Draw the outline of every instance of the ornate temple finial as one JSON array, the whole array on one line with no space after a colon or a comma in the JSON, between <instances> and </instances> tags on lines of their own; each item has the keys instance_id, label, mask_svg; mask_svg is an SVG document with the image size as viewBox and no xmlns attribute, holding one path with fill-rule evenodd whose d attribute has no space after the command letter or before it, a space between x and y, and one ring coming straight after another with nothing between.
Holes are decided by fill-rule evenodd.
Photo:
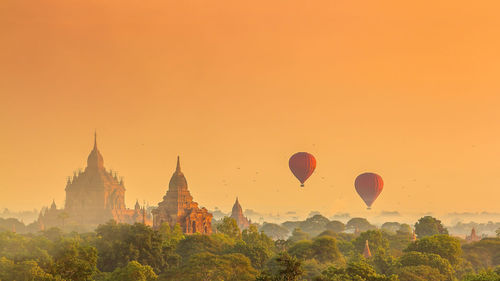
<instances>
[{"instance_id":1,"label":"ornate temple finial","mask_svg":"<svg viewBox=\"0 0 500 281\"><path fill-rule=\"evenodd\" d=\"M178 155L177 160L176 172L181 172L180 163L180 158Z\"/></svg>"},{"instance_id":2,"label":"ornate temple finial","mask_svg":"<svg viewBox=\"0 0 500 281\"><path fill-rule=\"evenodd\" d=\"M94 149L97 149L97 143L96 138L97 140L97 134L95 129L94 138Z\"/></svg>"}]
</instances>

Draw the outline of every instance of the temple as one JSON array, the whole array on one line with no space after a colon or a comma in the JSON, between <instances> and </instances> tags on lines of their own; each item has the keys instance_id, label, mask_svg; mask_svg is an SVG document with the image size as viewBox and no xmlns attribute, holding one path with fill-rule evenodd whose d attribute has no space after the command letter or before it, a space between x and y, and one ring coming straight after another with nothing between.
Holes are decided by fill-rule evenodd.
<instances>
[{"instance_id":1,"label":"temple","mask_svg":"<svg viewBox=\"0 0 500 281\"><path fill-rule=\"evenodd\" d=\"M481 238L478 234L477 236L475 228L474 226L471 231L471 235L470 236L466 236L466 241L469 242L476 242L481 240Z\"/></svg>"},{"instance_id":2,"label":"temple","mask_svg":"<svg viewBox=\"0 0 500 281\"><path fill-rule=\"evenodd\" d=\"M87 166L84 171L75 172L72 178L68 177L66 188L66 199L64 209L58 209L54 201L51 207L41 211L38 221L40 229L55 226L59 227L67 225L79 226L80 228L91 229L96 226L107 222L111 220L121 223L140 223L151 224L151 217L146 211L145 206L138 206L138 201L134 209L127 209L125 203L125 188L123 179L118 179L116 172L105 170L103 158L97 146L97 137L95 133L94 138L94 146L87 159Z\"/></svg>"},{"instance_id":3,"label":"temple","mask_svg":"<svg viewBox=\"0 0 500 281\"><path fill-rule=\"evenodd\" d=\"M371 250L370 252L369 243L367 239L365 242L365 247L363 253L364 258L368 259L372 257Z\"/></svg>"},{"instance_id":4,"label":"temple","mask_svg":"<svg viewBox=\"0 0 500 281\"><path fill-rule=\"evenodd\" d=\"M163 201L159 203L157 208L152 211L153 215L153 228L159 228L163 223L167 223L173 228L176 224L180 225L184 233L189 234L199 233L206 234L212 234L212 228L211 224L212 218L212 214L205 208L199 208L197 203L193 201L193 198L189 192L187 182L185 177L181 170L179 157L178 156L176 169L170 180L168 190L166 194L163 198Z\"/></svg>"},{"instance_id":5,"label":"temple","mask_svg":"<svg viewBox=\"0 0 500 281\"><path fill-rule=\"evenodd\" d=\"M237 224L240 229L241 230L245 229L249 227L251 223L243 214L242 208L238 200L238 198L236 198L236 200L234 204L232 209L232 213L230 217L236 220Z\"/></svg>"}]
</instances>

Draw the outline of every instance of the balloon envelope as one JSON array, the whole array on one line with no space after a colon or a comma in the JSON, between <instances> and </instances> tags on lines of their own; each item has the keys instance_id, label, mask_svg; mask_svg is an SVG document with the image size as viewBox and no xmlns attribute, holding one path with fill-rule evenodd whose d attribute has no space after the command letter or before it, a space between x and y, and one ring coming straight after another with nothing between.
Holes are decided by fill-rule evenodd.
<instances>
[{"instance_id":1,"label":"balloon envelope","mask_svg":"<svg viewBox=\"0 0 500 281\"><path fill-rule=\"evenodd\" d=\"M381 193L383 188L383 182L382 177L374 173L363 173L356 178L355 183L355 187L357 192L364 201L369 209L373 203Z\"/></svg>"},{"instance_id":2,"label":"balloon envelope","mask_svg":"<svg viewBox=\"0 0 500 281\"><path fill-rule=\"evenodd\" d=\"M289 165L290 169L294 175L300 182L303 187L305 182L309 178L314 171L316 166L316 160L313 155L306 152L299 152L291 156L289 160Z\"/></svg>"}]
</instances>

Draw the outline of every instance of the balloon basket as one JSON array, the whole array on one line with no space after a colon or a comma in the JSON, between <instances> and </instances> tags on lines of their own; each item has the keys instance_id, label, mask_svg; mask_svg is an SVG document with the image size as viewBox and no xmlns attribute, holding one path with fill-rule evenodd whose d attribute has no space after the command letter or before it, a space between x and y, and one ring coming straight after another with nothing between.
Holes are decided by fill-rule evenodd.
<instances>
[{"instance_id":1,"label":"balloon basket","mask_svg":"<svg viewBox=\"0 0 500 281\"><path fill-rule=\"evenodd\" d=\"M301 184L300 187L304 187L304 184Z\"/></svg>"}]
</instances>

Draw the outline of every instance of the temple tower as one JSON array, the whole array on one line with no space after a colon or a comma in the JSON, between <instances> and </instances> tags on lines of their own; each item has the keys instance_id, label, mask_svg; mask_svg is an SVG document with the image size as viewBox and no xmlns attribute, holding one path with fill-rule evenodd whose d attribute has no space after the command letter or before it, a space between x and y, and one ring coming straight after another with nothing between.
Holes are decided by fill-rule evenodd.
<instances>
[{"instance_id":1,"label":"temple tower","mask_svg":"<svg viewBox=\"0 0 500 281\"><path fill-rule=\"evenodd\" d=\"M363 256L367 259L372 257L371 250L370 252L369 243L367 239L365 242L365 247L363 252Z\"/></svg>"},{"instance_id":2,"label":"temple tower","mask_svg":"<svg viewBox=\"0 0 500 281\"><path fill-rule=\"evenodd\" d=\"M153 226L158 229L162 223L168 223L172 229L176 224L180 224L185 234L197 233L210 234L212 231L211 225L212 215L206 208L199 208L197 203L193 201L193 198L189 192L187 182L185 177L181 170L179 157L177 157L177 164L176 169L170 180L168 190L166 194L163 198L163 201L159 203L157 208L152 211L153 215Z\"/></svg>"},{"instance_id":3,"label":"temple tower","mask_svg":"<svg viewBox=\"0 0 500 281\"><path fill-rule=\"evenodd\" d=\"M237 224L241 231L242 230L248 228L250 224L250 222L243 214L242 208L238 200L238 197L237 197L232 209L232 213L230 217L236 220Z\"/></svg>"},{"instance_id":4,"label":"temple tower","mask_svg":"<svg viewBox=\"0 0 500 281\"><path fill-rule=\"evenodd\" d=\"M83 225L95 225L104 223L112 219L118 222L125 222L127 218L125 202L125 188L123 182L118 180L116 174L111 171L106 171L104 164L103 158L97 146L97 137L95 133L94 138L94 146L87 159L87 166L83 172L75 173L72 180L68 179L66 190L66 196L65 209L68 213L69 219L75 223Z\"/></svg>"}]
</instances>

